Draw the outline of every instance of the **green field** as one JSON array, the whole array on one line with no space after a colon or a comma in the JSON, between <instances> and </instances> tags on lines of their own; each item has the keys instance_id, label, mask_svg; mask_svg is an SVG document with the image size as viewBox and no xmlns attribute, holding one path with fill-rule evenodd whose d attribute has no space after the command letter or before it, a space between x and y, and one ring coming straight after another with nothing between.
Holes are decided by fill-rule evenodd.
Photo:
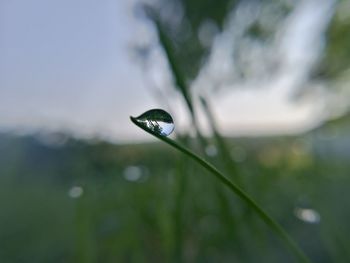
<instances>
[{"instance_id":1,"label":"green field","mask_svg":"<svg viewBox=\"0 0 350 263\"><path fill-rule=\"evenodd\" d=\"M74 140L61 134L18 137L3 133L0 138L0 182L0 262L294 262L294 258L278 237L260 220L253 211L201 167L164 144L158 143L131 145L115 145L107 143ZM345 154L342 158L330 145L336 145L337 140L309 133L298 137L242 138L226 139L226 145L230 152L230 162L226 163L215 147L214 140L209 140L206 159L215 165L253 197L269 214L281 224L314 262L350 262L350 253L347 248L350 243L349 234L350 211L347 206L350 195L348 190L350 165ZM188 141L195 151L201 152L200 148L192 141Z\"/></svg>"}]
</instances>

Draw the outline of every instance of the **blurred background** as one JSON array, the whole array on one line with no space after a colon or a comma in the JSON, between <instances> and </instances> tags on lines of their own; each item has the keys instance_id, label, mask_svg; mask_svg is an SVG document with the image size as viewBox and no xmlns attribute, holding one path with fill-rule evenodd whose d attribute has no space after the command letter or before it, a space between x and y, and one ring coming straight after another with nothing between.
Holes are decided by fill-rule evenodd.
<instances>
[{"instance_id":1,"label":"blurred background","mask_svg":"<svg viewBox=\"0 0 350 263\"><path fill-rule=\"evenodd\" d=\"M129 0L83 1L5 0L0 3L0 262L294 262L293 256L255 213L200 167L132 124L128 116L137 116L150 109L161 108L171 113L175 122L175 131L170 137L203 156L249 193L267 212L281 224L314 262L350 262L349 192L350 126L349 100L350 62L350 2L346 0L240 0Z\"/></svg>"}]
</instances>

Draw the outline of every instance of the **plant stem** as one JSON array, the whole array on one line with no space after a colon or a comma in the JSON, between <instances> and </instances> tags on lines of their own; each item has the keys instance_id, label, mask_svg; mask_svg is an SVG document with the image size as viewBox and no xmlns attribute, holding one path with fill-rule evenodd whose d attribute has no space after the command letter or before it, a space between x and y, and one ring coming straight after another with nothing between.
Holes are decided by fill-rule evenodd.
<instances>
[{"instance_id":1,"label":"plant stem","mask_svg":"<svg viewBox=\"0 0 350 263\"><path fill-rule=\"evenodd\" d=\"M280 237L299 260L301 262L309 263L310 261L308 258L296 243L282 227L273 219L246 193L241 188L231 181L212 165L205 160L188 149L180 145L176 142L166 137L156 133L148 129L140 123L134 117L130 117L131 121L136 125L147 132L168 144L194 160L207 170L213 174L224 184L241 199L260 216L261 219Z\"/></svg>"}]
</instances>

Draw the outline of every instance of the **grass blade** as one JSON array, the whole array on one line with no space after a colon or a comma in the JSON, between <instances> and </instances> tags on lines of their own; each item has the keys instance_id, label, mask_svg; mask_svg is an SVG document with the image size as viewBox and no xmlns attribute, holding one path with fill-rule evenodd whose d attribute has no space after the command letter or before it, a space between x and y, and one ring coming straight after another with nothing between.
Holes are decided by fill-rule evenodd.
<instances>
[{"instance_id":1,"label":"grass blade","mask_svg":"<svg viewBox=\"0 0 350 263\"><path fill-rule=\"evenodd\" d=\"M280 237L294 254L298 258L299 262L311 262L308 258L296 243L280 225L273 219L246 193L238 186L225 176L218 170L212 165L205 160L188 149L180 145L176 141L172 140L167 137L162 136L157 133L150 130L140 124L134 117L130 117L131 121L136 125L142 129L176 149L191 158L199 164L204 168L214 175L243 201L252 209L256 212L261 219Z\"/></svg>"}]
</instances>

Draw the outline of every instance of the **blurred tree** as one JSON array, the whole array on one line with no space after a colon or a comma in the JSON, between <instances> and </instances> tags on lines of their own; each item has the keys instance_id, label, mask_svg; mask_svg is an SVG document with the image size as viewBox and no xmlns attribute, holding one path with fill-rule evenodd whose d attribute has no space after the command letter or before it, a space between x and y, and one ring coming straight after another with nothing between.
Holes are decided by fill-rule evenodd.
<instances>
[{"instance_id":1,"label":"blurred tree","mask_svg":"<svg viewBox=\"0 0 350 263\"><path fill-rule=\"evenodd\" d=\"M325 50L322 57L321 63L315 68L314 77L315 78L326 80L331 80L336 78L345 73L349 75L349 73L346 73L350 68L350 2L349 1L340 1L326 34L326 45Z\"/></svg>"},{"instance_id":2,"label":"blurred tree","mask_svg":"<svg viewBox=\"0 0 350 263\"><path fill-rule=\"evenodd\" d=\"M202 64L202 60L207 56L211 45L209 38L207 45L202 45L199 33L212 35L212 39L214 34L221 30L226 16L235 5L237 0L221 0L217 1L207 0L200 1L196 0L172 0L170 1L159 1L158 4L152 7L157 15L161 26L172 44L174 55L176 62L182 70L187 79L193 79L197 74ZM211 32L203 32L206 30Z\"/></svg>"},{"instance_id":3,"label":"blurred tree","mask_svg":"<svg viewBox=\"0 0 350 263\"><path fill-rule=\"evenodd\" d=\"M350 109L349 98L350 94L349 90L350 72L350 1L338 1L331 21L325 35L325 44L324 51L321 56L320 61L314 68L311 73L310 80L313 83L321 83L330 95L329 100L326 106L327 115L327 119L339 118L342 119L341 116L348 116ZM306 93L309 91L306 88Z\"/></svg>"},{"instance_id":4,"label":"blurred tree","mask_svg":"<svg viewBox=\"0 0 350 263\"><path fill-rule=\"evenodd\" d=\"M179 68L187 81L191 81L197 77L199 71L208 57L212 48L214 39L216 35L223 32L230 19L230 15L243 10L238 10L241 6L246 6L245 10L248 14L243 14L250 19L242 22L248 25L236 24L237 32L244 31L241 36L260 45L264 45L275 35L282 24L282 22L293 8L296 4L286 0L254 1L220 0L218 1L206 0L202 1L194 0L177 0L163 1L161 0L151 7L147 6L148 11L152 9L153 16L159 23L164 33L171 43L173 55ZM237 65L245 66L239 54L240 50L240 44L246 44L239 38L239 44L234 46L236 50L233 55L237 57Z\"/></svg>"},{"instance_id":5,"label":"blurred tree","mask_svg":"<svg viewBox=\"0 0 350 263\"><path fill-rule=\"evenodd\" d=\"M307 98L310 93L313 99L321 94L317 92L313 93L315 87L326 87L332 93L342 93L343 98L348 93L346 84L349 80L350 54L348 47L350 43L350 6L349 1L325 1L322 8L315 13L323 11L323 15L318 14L324 21L314 22L324 24L316 26L305 17L305 9L309 12L317 2L310 2L282 0L250 1L226 0L215 1L207 0L202 1L194 0L172 0L166 1L160 0L147 9L152 11L152 19L156 22L161 43L167 54L176 85L180 89L190 109L192 107L189 89L194 82L204 89L209 88L214 90L230 87L267 87L285 71L293 71L299 63L299 72L295 74L295 78L301 78L294 81L294 98ZM338 103L331 100L326 106L334 107L341 104L342 110L334 110L334 112L346 112L347 103ZM301 20L305 23L303 31L298 24Z\"/></svg>"}]
</instances>

